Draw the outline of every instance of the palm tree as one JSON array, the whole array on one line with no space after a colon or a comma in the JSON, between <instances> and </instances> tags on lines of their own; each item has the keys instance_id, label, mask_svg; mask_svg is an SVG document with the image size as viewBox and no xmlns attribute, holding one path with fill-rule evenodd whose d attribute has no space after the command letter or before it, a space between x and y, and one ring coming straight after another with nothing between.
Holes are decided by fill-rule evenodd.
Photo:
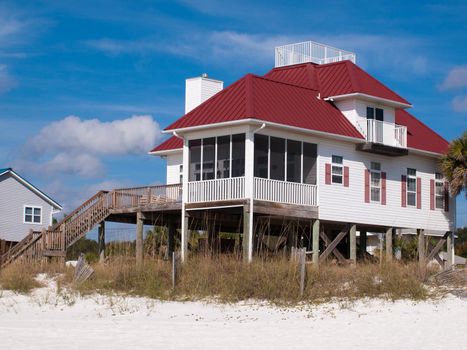
<instances>
[{"instance_id":1,"label":"palm tree","mask_svg":"<svg viewBox=\"0 0 467 350\"><path fill-rule=\"evenodd\" d=\"M449 189L452 196L457 196L460 192L464 191L467 199L467 131L465 131L462 136L457 139L454 139L449 146L448 153L441 159L441 168L449 183Z\"/></svg>"}]
</instances>

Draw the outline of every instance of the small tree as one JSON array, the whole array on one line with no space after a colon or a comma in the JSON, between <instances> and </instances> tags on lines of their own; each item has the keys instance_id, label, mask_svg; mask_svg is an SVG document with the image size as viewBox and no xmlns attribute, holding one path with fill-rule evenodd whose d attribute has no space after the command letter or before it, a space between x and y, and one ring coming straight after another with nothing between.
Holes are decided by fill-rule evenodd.
<instances>
[{"instance_id":1,"label":"small tree","mask_svg":"<svg viewBox=\"0 0 467 350\"><path fill-rule=\"evenodd\" d=\"M449 189L452 196L456 196L463 191L467 198L467 130L462 136L452 141L449 147L448 153L442 158L441 165L442 170L449 183Z\"/></svg>"}]
</instances>

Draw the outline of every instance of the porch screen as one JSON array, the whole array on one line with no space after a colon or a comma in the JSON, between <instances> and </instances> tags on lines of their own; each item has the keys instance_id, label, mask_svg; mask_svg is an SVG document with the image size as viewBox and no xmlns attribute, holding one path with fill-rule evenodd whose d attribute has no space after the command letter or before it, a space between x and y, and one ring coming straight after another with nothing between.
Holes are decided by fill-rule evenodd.
<instances>
[{"instance_id":1,"label":"porch screen","mask_svg":"<svg viewBox=\"0 0 467 350\"><path fill-rule=\"evenodd\" d=\"M269 137L264 135L256 134L254 140L254 177L268 178L268 167L269 161L268 163L269 147Z\"/></svg>"},{"instance_id":2,"label":"porch screen","mask_svg":"<svg viewBox=\"0 0 467 350\"><path fill-rule=\"evenodd\" d=\"M302 147L301 142L297 141L287 140L287 181L301 183L301 149Z\"/></svg>"},{"instance_id":3,"label":"porch screen","mask_svg":"<svg viewBox=\"0 0 467 350\"><path fill-rule=\"evenodd\" d=\"M232 177L241 177L245 175L245 134L236 134L232 136Z\"/></svg>"},{"instance_id":4,"label":"porch screen","mask_svg":"<svg viewBox=\"0 0 467 350\"><path fill-rule=\"evenodd\" d=\"M203 180L210 180L215 178L215 172L214 168L215 164L215 144L216 138L207 138L203 140Z\"/></svg>"},{"instance_id":5,"label":"porch screen","mask_svg":"<svg viewBox=\"0 0 467 350\"><path fill-rule=\"evenodd\" d=\"M270 157L270 178L274 180L278 180L285 181L285 139L274 137L270 137L270 148L271 152Z\"/></svg>"},{"instance_id":6,"label":"porch screen","mask_svg":"<svg viewBox=\"0 0 467 350\"><path fill-rule=\"evenodd\" d=\"M305 143L304 141L303 146L303 183L316 185L316 166L317 148L317 144Z\"/></svg>"},{"instance_id":7,"label":"porch screen","mask_svg":"<svg viewBox=\"0 0 467 350\"><path fill-rule=\"evenodd\" d=\"M217 138L217 178L230 178L230 136L223 136Z\"/></svg>"},{"instance_id":8,"label":"porch screen","mask_svg":"<svg viewBox=\"0 0 467 350\"><path fill-rule=\"evenodd\" d=\"M201 140L190 140L189 143L189 181L201 181Z\"/></svg>"}]
</instances>

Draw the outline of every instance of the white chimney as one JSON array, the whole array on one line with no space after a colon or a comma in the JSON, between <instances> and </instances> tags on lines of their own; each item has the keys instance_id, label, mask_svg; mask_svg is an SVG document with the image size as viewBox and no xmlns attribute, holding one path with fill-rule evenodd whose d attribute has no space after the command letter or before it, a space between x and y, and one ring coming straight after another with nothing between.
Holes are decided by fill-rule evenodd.
<instances>
[{"instance_id":1,"label":"white chimney","mask_svg":"<svg viewBox=\"0 0 467 350\"><path fill-rule=\"evenodd\" d=\"M209 78L207 74L205 73L201 75L203 76L186 79L185 111L185 114L189 112L214 95L223 89L223 81L216 80Z\"/></svg>"}]
</instances>

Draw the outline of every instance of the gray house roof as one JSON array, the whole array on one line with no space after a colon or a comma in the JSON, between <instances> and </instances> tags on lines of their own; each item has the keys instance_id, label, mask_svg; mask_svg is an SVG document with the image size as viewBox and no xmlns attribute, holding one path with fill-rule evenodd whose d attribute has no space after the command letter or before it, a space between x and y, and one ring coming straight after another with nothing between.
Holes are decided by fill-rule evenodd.
<instances>
[{"instance_id":1,"label":"gray house roof","mask_svg":"<svg viewBox=\"0 0 467 350\"><path fill-rule=\"evenodd\" d=\"M21 183L27 187L32 191L49 203L55 208L61 210L62 206L56 201L33 185L28 181L15 172L12 168L0 168L0 176L1 176L8 173L9 174L15 178Z\"/></svg>"}]
</instances>

